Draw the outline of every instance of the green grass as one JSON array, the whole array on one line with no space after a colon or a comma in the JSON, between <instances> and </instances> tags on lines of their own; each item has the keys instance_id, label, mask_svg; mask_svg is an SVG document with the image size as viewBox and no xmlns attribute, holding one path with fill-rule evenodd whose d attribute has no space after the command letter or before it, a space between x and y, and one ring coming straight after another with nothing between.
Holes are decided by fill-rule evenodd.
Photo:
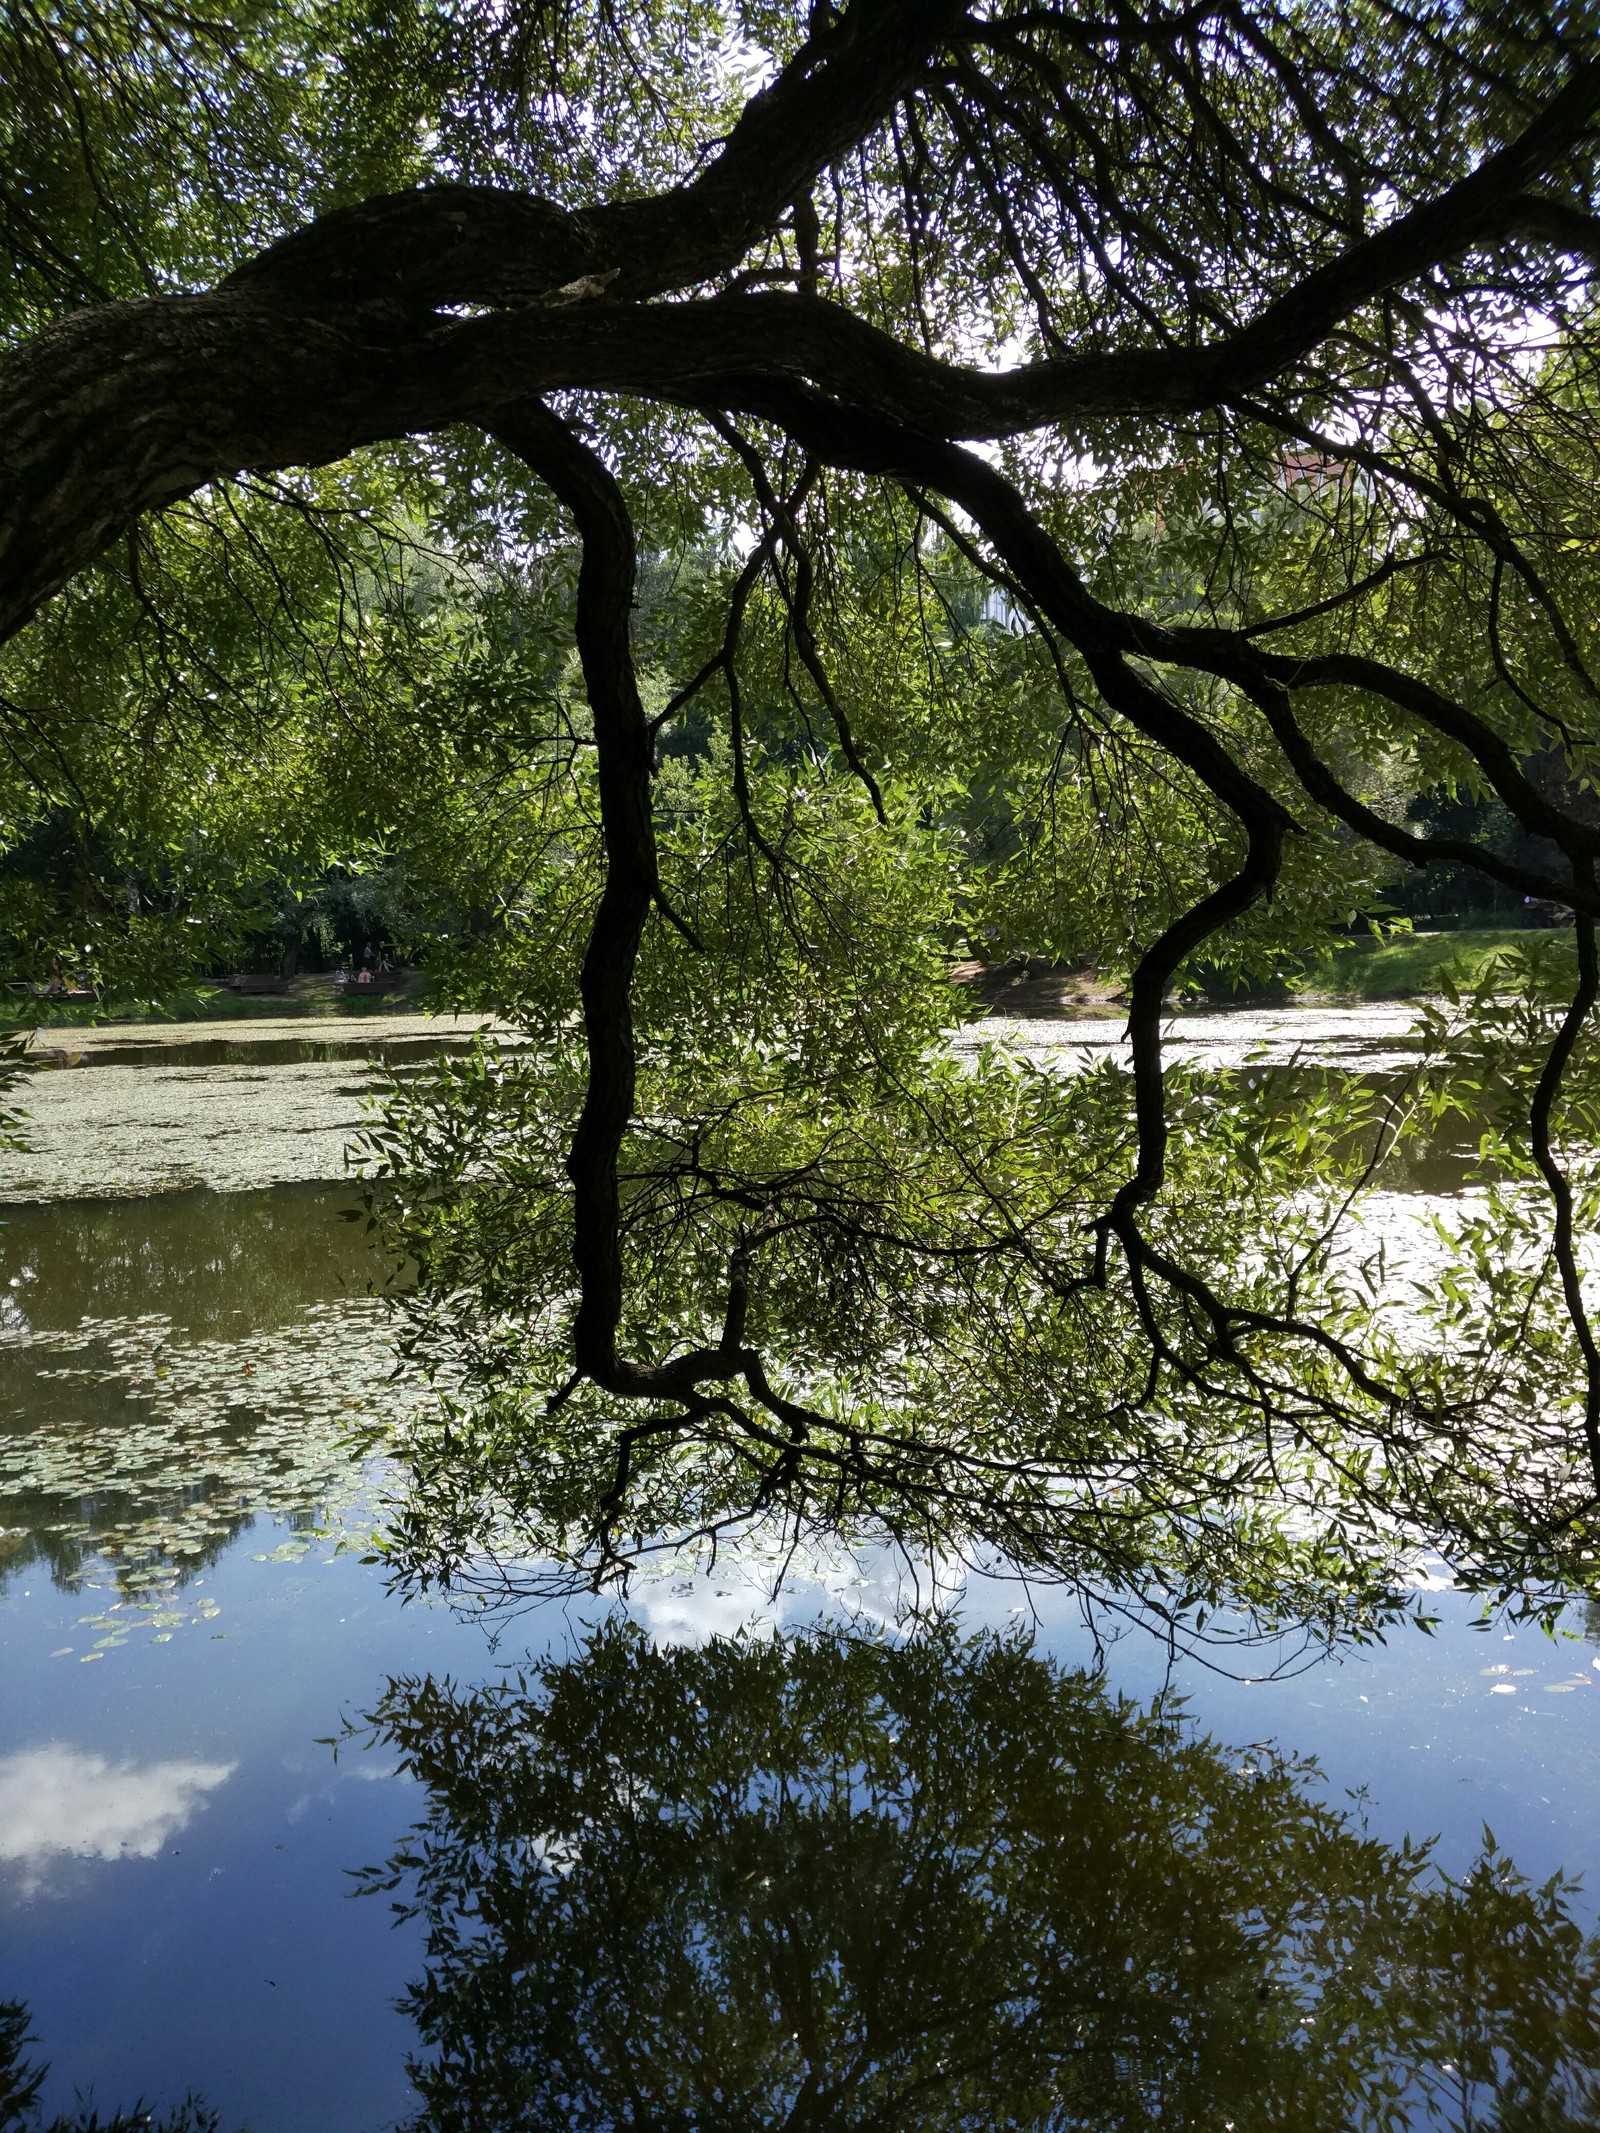
<instances>
[{"instance_id":1,"label":"green grass","mask_svg":"<svg viewBox=\"0 0 1600 2133\"><path fill-rule=\"evenodd\" d=\"M1373 1000L1417 996L1438 990L1441 974L1448 970L1458 983L1471 983L1492 955L1553 937L1544 929L1490 928L1402 935L1383 941L1368 941L1326 951L1308 967L1305 990ZM1557 933L1554 937L1570 953L1570 936Z\"/></svg>"}]
</instances>

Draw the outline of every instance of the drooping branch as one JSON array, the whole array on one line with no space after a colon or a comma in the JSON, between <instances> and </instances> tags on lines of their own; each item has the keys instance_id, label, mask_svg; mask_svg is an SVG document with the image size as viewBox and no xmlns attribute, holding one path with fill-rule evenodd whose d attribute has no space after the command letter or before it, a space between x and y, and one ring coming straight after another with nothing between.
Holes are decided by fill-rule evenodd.
<instances>
[{"instance_id":1,"label":"drooping branch","mask_svg":"<svg viewBox=\"0 0 1600 2133\"><path fill-rule=\"evenodd\" d=\"M1133 658L1215 676L1235 686L1264 713L1296 780L1314 801L1374 843L1413 865L1441 858L1469 866L1525 895L1550 897L1600 916L1593 869L1600 829L1541 793L1504 737L1479 714L1417 677L1376 659L1344 654L1301 656L1269 652L1245 631L1167 626L1096 599L1011 483L986 461L948 442L781 381L748 377L724 393L744 409L778 423L824 461L868 474L903 478L951 498L980 528L1029 602L1080 651L1097 683ZM1374 694L1463 749L1528 833L1554 843L1567 861L1566 871L1545 873L1461 840L1429 838L1386 820L1348 791L1315 751L1293 713L1295 690L1336 688ZM1119 678L1130 724L1188 766L1244 823L1277 802L1200 720L1157 689L1133 695Z\"/></svg>"},{"instance_id":2,"label":"drooping branch","mask_svg":"<svg viewBox=\"0 0 1600 2133\"><path fill-rule=\"evenodd\" d=\"M777 418L819 455L866 472L901 475L944 493L970 516L1003 559L1014 583L1083 658L1104 701L1133 727L1185 764L1233 816L1245 832L1246 856L1230 876L1167 927L1142 958L1134 976L1128 1028L1134 1068L1137 1158L1134 1174L1118 1192L1098 1232L1094 1279L1104 1282L1106 1238L1115 1234L1139 1271L1156 1263L1138 1231L1137 1210L1155 1197L1164 1181L1167 1126L1161 1019L1167 989L1185 958L1269 893L1279 874L1285 837L1298 827L1283 804L1245 769L1207 725L1131 665L1123 619L1094 600L1070 563L1005 476L975 455L912 433L822 408L813 395L766 393L760 411ZM1219 1325L1229 1315L1205 1285L1162 1262L1159 1271L1196 1292Z\"/></svg>"},{"instance_id":3,"label":"drooping branch","mask_svg":"<svg viewBox=\"0 0 1600 2133\"><path fill-rule=\"evenodd\" d=\"M596 1384L625 1398L680 1402L690 1412L738 1412L703 1388L741 1376L791 1433L803 1411L769 1395L760 1358L726 1330L742 1331L742 1313L730 1298L723 1341L660 1361L628 1358L618 1348L626 1299L619 1155L634 1114L636 1085L633 983L644 928L660 893L652 798L652 730L639 693L630 640L637 558L632 523L620 487L599 455L547 408L530 402L497 432L498 441L543 480L572 515L582 546L574 630L594 728L606 877L585 950L579 981L588 1063L584 1100L566 1161L573 1192L573 1259L579 1287L572 1348L577 1370ZM730 1290L744 1279L744 1260L737 1255ZM670 1417L643 1431L675 1427Z\"/></svg>"},{"instance_id":4,"label":"drooping branch","mask_svg":"<svg viewBox=\"0 0 1600 2133\"><path fill-rule=\"evenodd\" d=\"M1553 1248L1564 1301L1583 1362L1585 1376L1583 1422L1586 1447L1597 1494L1600 1490L1600 1347L1585 1300L1575 1232L1572 1185L1552 1145L1552 1116L1572 1054L1584 1035L1600 995L1600 969L1594 920L1584 913L1577 922L1579 981L1544 1062L1530 1108L1530 1139L1535 1160L1549 1190L1554 1212Z\"/></svg>"},{"instance_id":5,"label":"drooping branch","mask_svg":"<svg viewBox=\"0 0 1600 2133\"><path fill-rule=\"evenodd\" d=\"M785 381L747 376L723 383L711 405L731 403L749 413L773 421L828 465L908 481L949 498L974 521L1038 611L1079 651L1096 682L1136 728L1190 769L1241 821L1277 815L1287 827L1291 820L1279 801L1239 763L1205 723L1137 673L1126 656L1142 652L1132 621L1098 602L1013 483L985 459L921 430L835 401Z\"/></svg>"},{"instance_id":6,"label":"drooping branch","mask_svg":"<svg viewBox=\"0 0 1600 2133\"><path fill-rule=\"evenodd\" d=\"M759 505L769 520L772 532L792 560L797 584L791 598L779 580L799 656L828 712L839 746L853 774L867 790L880 823L887 822L880 786L859 751L850 718L831 681L818 644L812 621L812 606L815 595L815 569L811 552L800 530L796 502L777 495L760 455L732 424L713 418L717 431L735 450L750 476ZM810 490L816 470L807 469L802 488Z\"/></svg>"},{"instance_id":7,"label":"drooping branch","mask_svg":"<svg viewBox=\"0 0 1600 2133\"><path fill-rule=\"evenodd\" d=\"M626 504L605 463L550 411L531 405L498 432L499 441L547 484L571 513L583 544L574 623L595 735L606 878L585 951L580 980L588 1063L585 1098L567 1161L574 1194L574 1260L580 1284L573 1353L578 1369L599 1383L629 1392L653 1393L650 1375L619 1357L617 1342L624 1297L617 1156L634 1109L635 1076L632 983L640 942L657 890L657 856L651 808L652 750L648 723L638 690L628 638L635 581L635 543Z\"/></svg>"},{"instance_id":8,"label":"drooping branch","mask_svg":"<svg viewBox=\"0 0 1600 2133\"><path fill-rule=\"evenodd\" d=\"M965 512L1001 559L1011 582L1082 656L1104 700L1136 729L1187 765L1244 828L1248 850L1237 871L1166 929L1136 970L1130 1016L1138 1137L1136 1166L1100 1224L1093 1279L1106 1280L1106 1241L1114 1234L1128 1254L1144 1324L1158 1353L1168 1353L1142 1285L1150 1272L1197 1306L1214 1328L1215 1354L1255 1385L1262 1381L1238 1348L1237 1336L1249 1330L1307 1340L1330 1354L1365 1398L1396 1405L1402 1394L1373 1376L1349 1344L1298 1318L1233 1308L1200 1276L1147 1245L1137 1214L1161 1189L1167 1128L1160 1017L1166 987L1183 959L1271 890L1285 839L1297 826L1280 801L1242 766L1207 726L1144 676L1129 658L1155 658L1228 678L1267 713L1289 766L1311 798L1391 847L1411 833L1389 827L1340 787L1293 720L1290 684L1368 686L1459 742L1536 831L1555 835L1570 861L1570 880L1527 875L1542 893L1554 888L1580 908L1581 985L1545 1066L1531 1124L1556 1215L1558 1268L1587 1371L1585 1430L1600 1491L1600 1357L1586 1312L1575 1255L1570 1189L1549 1147L1549 1111L1570 1053L1593 1010L1600 979L1593 956L1593 829L1537 795L1502 739L1464 708L1378 661L1298 659L1262 652L1240 632L1162 629L1097 602L1010 482L985 460L914 431L826 405L813 393L749 380L740 396L747 410L778 422L820 459L942 492ZM1448 844L1448 852L1492 875L1507 872L1476 846Z\"/></svg>"},{"instance_id":9,"label":"drooping branch","mask_svg":"<svg viewBox=\"0 0 1600 2133\"><path fill-rule=\"evenodd\" d=\"M1425 834L1386 818L1348 789L1313 745L1295 714L1291 691L1255 675L1241 686L1263 715L1288 764L1310 798L1375 846L1416 868L1439 862L1466 867L1522 895L1563 902L1587 909L1594 898L1584 870L1548 874L1519 863L1470 840Z\"/></svg>"}]
</instances>

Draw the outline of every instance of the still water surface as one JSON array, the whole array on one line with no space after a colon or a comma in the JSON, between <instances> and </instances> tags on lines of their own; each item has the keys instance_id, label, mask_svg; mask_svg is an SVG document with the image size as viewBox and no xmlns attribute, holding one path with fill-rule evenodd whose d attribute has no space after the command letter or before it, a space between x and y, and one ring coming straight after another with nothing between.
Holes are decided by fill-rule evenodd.
<instances>
[{"instance_id":1,"label":"still water surface","mask_svg":"<svg viewBox=\"0 0 1600 2133\"><path fill-rule=\"evenodd\" d=\"M228 2127L361 2133L394 2126L1328 2125L1576 2126L1538 2086L1554 2065L1600 2065L1589 1958L1499 1866L1455 1892L1404 1847L1437 1836L1436 1866L1460 1884L1492 1836L1524 1877L1584 1876L1565 1908L1589 1931L1600 1881L1599 1642L1469 1626L1474 1610L1441 1592L1442 1630L1274 1681L1230 1679L1131 1635L1097 1657L1073 1603L975 1582L961 1598L961 1629L1001 1640L909 1653L819 1634L793 1647L707 1642L744 1624L891 1623L894 1581L869 1557L821 1570L778 1604L734 1574L639 1589L629 1609L551 1607L499 1627L388 1594L364 1550L383 1480L352 1465L342 1432L405 1398L340 1165L366 1057L271 1053L221 1057L158 1047L40 1074L30 1090L39 1141L0 1188L0 1714L0 1996L28 2002L50 2110L206 2095ZM1399 1017L1325 1037L1373 1072L1393 1069ZM1194 1039L1230 1066L1263 1034L1214 1017ZM1494 2114L1510 2048L1531 2093ZM162 1171L143 1152L152 1116L167 1120Z\"/></svg>"}]
</instances>

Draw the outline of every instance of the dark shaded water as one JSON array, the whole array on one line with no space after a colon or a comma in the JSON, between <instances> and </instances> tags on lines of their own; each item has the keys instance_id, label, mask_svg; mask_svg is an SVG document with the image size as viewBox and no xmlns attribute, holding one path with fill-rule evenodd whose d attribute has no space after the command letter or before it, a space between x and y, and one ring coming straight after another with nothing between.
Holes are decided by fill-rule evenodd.
<instances>
[{"instance_id":1,"label":"dark shaded water","mask_svg":"<svg viewBox=\"0 0 1600 2133\"><path fill-rule=\"evenodd\" d=\"M955 1638L902 1650L861 1635L894 1616L893 1578L870 1560L825 1569L782 1603L799 1642L716 1637L777 1615L758 1582L733 1575L641 1589L630 1610L544 1609L503 1631L389 1596L362 1543L383 1486L342 1448L348 1425L402 1397L345 1186L311 1185L7 1209L0 1256L0 1996L28 2002L52 2112L86 2089L104 2106L204 2092L230 2127L358 2133L415 2121L433 2127L1381 2126L1394 2098L1418 2125L1552 2128L1600 2122L1582 2077L1600 2064L1594 1952L1586 1947L1600 1843L1595 1644L1470 1626L1471 1609L1441 1592L1442 1630L1280 1680L1231 1680L1131 1636L1109 1650L1103 1674L1074 1605L1043 1594L1025 1648L1013 1589L971 1584ZM1589 1887L1541 1899L1553 1874L1587 1875Z\"/></svg>"},{"instance_id":2,"label":"dark shaded water","mask_svg":"<svg viewBox=\"0 0 1600 2133\"><path fill-rule=\"evenodd\" d=\"M134 1200L68 1201L6 1208L0 1230L0 1280L8 1310L35 1332L73 1330L85 1319L168 1313L191 1334L229 1332L236 1335L293 1321L312 1304L366 1292L375 1272L363 1229L344 1217L355 1211L355 1194L346 1186L314 1182L255 1193L180 1192Z\"/></svg>"},{"instance_id":3,"label":"dark shaded water","mask_svg":"<svg viewBox=\"0 0 1600 2133\"><path fill-rule=\"evenodd\" d=\"M364 1036L357 1030L346 1035L309 1037L292 1034L239 1038L187 1035L166 1043L142 1037L122 1041L98 1031L77 1043L57 1030L42 1034L30 1049L30 1061L44 1070L68 1069L78 1072L128 1065L158 1067L249 1067L374 1061L389 1066L422 1064L444 1053L468 1051L472 1039L431 1030L416 1035Z\"/></svg>"}]
</instances>

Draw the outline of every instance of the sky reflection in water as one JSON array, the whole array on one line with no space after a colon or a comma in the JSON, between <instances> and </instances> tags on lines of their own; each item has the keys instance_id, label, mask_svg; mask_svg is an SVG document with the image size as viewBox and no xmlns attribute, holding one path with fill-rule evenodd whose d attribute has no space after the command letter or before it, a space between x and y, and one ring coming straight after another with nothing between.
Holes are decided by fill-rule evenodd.
<instances>
[{"instance_id":1,"label":"sky reflection in water","mask_svg":"<svg viewBox=\"0 0 1600 2133\"><path fill-rule=\"evenodd\" d=\"M1202 1736L1167 1699L1136 1705L1010 1638L935 1633L898 1645L833 1632L668 1649L612 1624L577 1657L490 1687L452 1689L426 1677L392 1686L371 1726L428 1786L428 1816L365 1885L398 1896L428 1927L428 1964L405 2000L427 2048L412 2061L429 2133L542 2126L1138 2127L1291 2123L1307 2133L1381 2123L1396 2102L1437 2123L1559 2126L1600 2100L1600 1946L1576 1934L1557 1890L1533 1890L1492 1845L1455 1881L1415 1849L1373 1841L1359 1816L1327 1803L1314 1772L1265 1745L1241 1755Z\"/></svg>"},{"instance_id":2,"label":"sky reflection in water","mask_svg":"<svg viewBox=\"0 0 1600 2133\"><path fill-rule=\"evenodd\" d=\"M1459 2082L1508 2072L1471 2053L1520 2038L1528 2084L1593 2063L1585 1949L1501 1870L1471 1881L1487 1822L1523 1873L1593 1872L1600 1797L1590 1645L1467 1629L1467 1609L1444 1596L1444 1631L1277 1683L1245 1683L1178 1666L1194 1722L1165 1707L1166 1655L1142 1637L1116 1646L1100 1686L1072 1672L1094 1655L1070 1602L1042 1602L1035 1658L994 1646L913 1660L826 1640L790 1654L703 1642L752 1615L893 1614L892 1594L869 1561L772 1607L735 1575L641 1590L634 1611L655 1643L583 1642L600 1610L546 1610L510 1625L500 1648L438 1606L398 1607L336 1532L360 1501L328 1502L325 1436L384 1360L357 1237L334 1219L342 1189L314 1184L268 1192L14 1209L0 1239L0 1289L13 1303L0 1352L0 1528L0 1908L0 1996L28 2000L55 2111L88 2085L102 2105L204 2091L231 2125L363 2133L425 2111L427 2125L796 2124L990 2125L1009 2106L1023 2124L1368 2124L1391 2075L1426 2124L1568 2125L1551 2098L1469 2116ZM190 1465L86 1469L139 1424L176 1433ZM967 1593L965 1625L1014 1631L1016 1592L1000 1584ZM15 1487L19 1445L48 1444L60 1490ZM352 1901L350 1871L402 1859L392 1895ZM469 2050L481 2081L411 2084L404 2064L456 2066ZM526 1646L559 1672L505 1688L502 1666ZM451 1939L467 1900L489 1889L497 1924ZM1302 2027L1308 1995L1339 2011L1340 2044ZM376 1712L378 1733L333 1755L320 1741ZM1439 1877L1400 1849L1439 1831ZM427 1870L422 1915L392 1924ZM1564 1899L1587 1926L1592 1892Z\"/></svg>"},{"instance_id":3,"label":"sky reflection in water","mask_svg":"<svg viewBox=\"0 0 1600 2133\"><path fill-rule=\"evenodd\" d=\"M208 1794L234 1774L235 1763L161 1762L112 1764L107 1758L54 1742L0 1758L0 1862L20 1864L25 1894L38 1892L48 1865L59 1859L155 1858L167 1840L185 1827Z\"/></svg>"}]
</instances>

